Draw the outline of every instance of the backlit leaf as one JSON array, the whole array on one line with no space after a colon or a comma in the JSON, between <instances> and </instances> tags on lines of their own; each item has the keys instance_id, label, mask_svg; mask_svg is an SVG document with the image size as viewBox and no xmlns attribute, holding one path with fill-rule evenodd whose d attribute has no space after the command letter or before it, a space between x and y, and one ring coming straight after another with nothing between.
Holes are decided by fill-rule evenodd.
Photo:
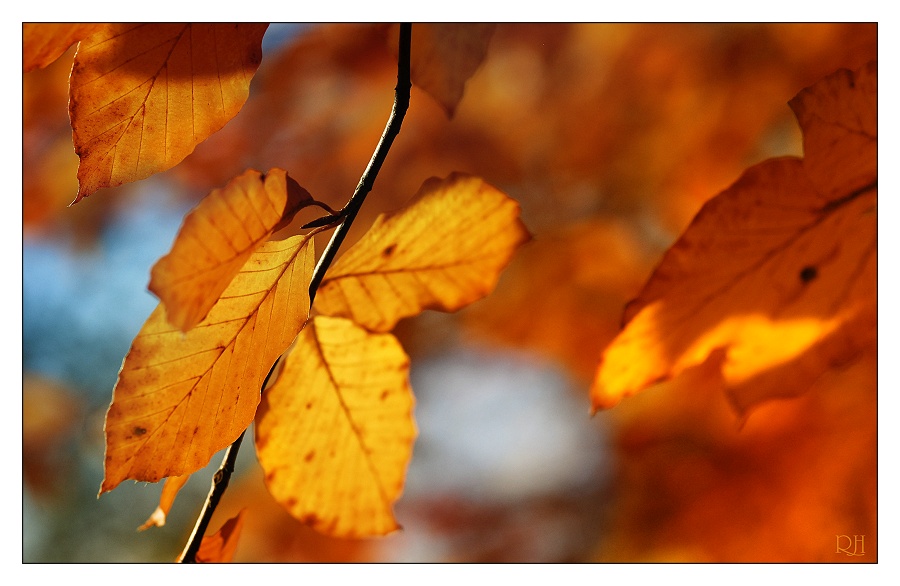
<instances>
[{"instance_id":1,"label":"backlit leaf","mask_svg":"<svg viewBox=\"0 0 900 586\"><path fill-rule=\"evenodd\" d=\"M154 526L161 527L165 525L166 518L171 508L178 493L190 478L190 473L184 475L167 478L164 483L160 498L160 503L145 523L138 527L139 532Z\"/></svg>"},{"instance_id":2,"label":"backlit leaf","mask_svg":"<svg viewBox=\"0 0 900 586\"><path fill-rule=\"evenodd\" d=\"M444 109L451 118L463 96L466 81L475 73L486 57L488 46L497 25L488 23L425 23L414 26L412 30L411 49L411 76L413 84L429 93Z\"/></svg>"},{"instance_id":3,"label":"backlit leaf","mask_svg":"<svg viewBox=\"0 0 900 586\"><path fill-rule=\"evenodd\" d=\"M261 43L267 24L175 23L139 24L130 23L108 26L79 43L70 80L69 110L75 149L80 158L77 201L99 189L139 180L173 167L194 150L195 146L220 129L237 114L248 97L250 81L261 61Z\"/></svg>"},{"instance_id":4,"label":"backlit leaf","mask_svg":"<svg viewBox=\"0 0 900 586\"><path fill-rule=\"evenodd\" d=\"M594 409L608 407L655 382L673 377L688 368L702 363L718 349L726 352L721 371L734 405L741 411L767 398L797 395L829 367L849 360L875 338L877 304L876 285L877 254L876 93L875 69L873 65L854 75L844 70L807 89L792 103L802 123L811 159L775 158L751 168L731 187L706 204L681 238L666 255L638 298L626 310L627 327L604 352L591 393ZM838 115L835 109L853 107L852 113Z\"/></svg>"},{"instance_id":5,"label":"backlit leaf","mask_svg":"<svg viewBox=\"0 0 900 586\"><path fill-rule=\"evenodd\" d=\"M66 23L23 23L22 35L23 39L23 74L35 69L45 67L56 60L70 47L75 43L99 30L106 25L100 24Z\"/></svg>"},{"instance_id":6,"label":"backlit leaf","mask_svg":"<svg viewBox=\"0 0 900 586\"><path fill-rule=\"evenodd\" d=\"M163 301L169 322L186 332L202 320L249 257L274 231L290 222L298 210L312 202L311 196L282 170L275 168L264 175L254 170L249 170L234 179L223 188L214 190L186 217L169 254L161 258L152 269L149 289Z\"/></svg>"},{"instance_id":7,"label":"backlit leaf","mask_svg":"<svg viewBox=\"0 0 900 586\"><path fill-rule=\"evenodd\" d=\"M397 340L390 334L373 334L345 319L317 316L307 325L288 354L278 380L265 391L256 420L256 443L259 460L266 474L266 483L274 498L296 517L316 529L333 536L350 537L382 535L399 528L391 509L401 492L416 430L412 417L413 398L408 381L409 360Z\"/></svg>"},{"instance_id":8,"label":"backlit leaf","mask_svg":"<svg viewBox=\"0 0 900 586\"><path fill-rule=\"evenodd\" d=\"M111 490L126 478L155 482L162 478L190 473L206 465L215 453L233 442L253 420L262 384L272 364L286 350L307 319L309 308L308 291L314 257L311 237L297 236L288 239L264 244L246 263L204 321L186 334L167 323L163 306L159 304L136 336L122 366L106 419L106 447L105 476L100 492Z\"/></svg>"},{"instance_id":9,"label":"backlit leaf","mask_svg":"<svg viewBox=\"0 0 900 586\"><path fill-rule=\"evenodd\" d=\"M246 509L242 509L236 517L230 519L223 524L219 531L211 535L204 536L194 560L199 563L226 563L232 561L240 536L243 525Z\"/></svg>"},{"instance_id":10,"label":"backlit leaf","mask_svg":"<svg viewBox=\"0 0 900 586\"><path fill-rule=\"evenodd\" d=\"M501 271L508 263L515 249L531 237L519 218L519 206L516 202L480 178L452 173L447 179L427 179L409 206L395 213L379 216L367 233L337 261L326 274L316 296L316 308L325 315L347 317L372 331L388 331L402 318L418 314L424 309L454 311L487 295L494 287Z\"/></svg>"}]
</instances>

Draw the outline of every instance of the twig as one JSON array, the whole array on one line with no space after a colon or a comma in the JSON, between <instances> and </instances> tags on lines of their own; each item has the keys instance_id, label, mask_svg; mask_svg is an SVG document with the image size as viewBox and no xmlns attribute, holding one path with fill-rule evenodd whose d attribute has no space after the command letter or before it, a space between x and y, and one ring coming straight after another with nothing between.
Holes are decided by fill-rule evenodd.
<instances>
[{"instance_id":1,"label":"twig","mask_svg":"<svg viewBox=\"0 0 900 586\"><path fill-rule=\"evenodd\" d=\"M411 85L410 68L411 23L402 23L400 29L398 68L398 80L391 114L377 146L351 198L338 215L342 218L315 267L309 289L310 308L324 276L372 187L390 148L399 131L404 117L409 106ZM214 475L210 492L184 551L178 561L185 563L196 563L196 555L214 512L227 487L233 471L239 448L245 434L246 429L226 451L221 467ZM272 366L262 385L260 392L264 390L280 358Z\"/></svg>"}]
</instances>

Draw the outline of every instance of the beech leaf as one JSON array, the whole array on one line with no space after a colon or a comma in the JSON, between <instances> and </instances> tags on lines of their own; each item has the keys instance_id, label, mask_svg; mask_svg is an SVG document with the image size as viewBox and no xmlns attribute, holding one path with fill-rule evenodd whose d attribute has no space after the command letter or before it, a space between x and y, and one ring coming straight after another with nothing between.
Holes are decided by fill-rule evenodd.
<instances>
[{"instance_id":1,"label":"beech leaf","mask_svg":"<svg viewBox=\"0 0 900 586\"><path fill-rule=\"evenodd\" d=\"M254 170L249 170L234 179L223 188L214 190L186 217L170 252L159 260L152 269L149 289L159 297L164 305L169 322L186 332L202 320L249 257L273 232L290 222L299 209L312 203L312 197L282 170L275 168L264 175Z\"/></svg>"},{"instance_id":2,"label":"beech leaf","mask_svg":"<svg viewBox=\"0 0 900 586\"><path fill-rule=\"evenodd\" d=\"M720 368L731 402L741 413L763 400L800 394L827 369L851 359L875 342L877 315L876 273L877 269L876 69L872 64L855 75L842 70L800 93L792 103L802 124L809 158L775 158L748 169L734 185L705 204L681 238L671 247L637 299L626 309L626 327L604 352L591 392L594 409L605 408L657 381L668 379L724 351ZM850 107L854 110L838 115L833 109Z\"/></svg>"},{"instance_id":3,"label":"beech leaf","mask_svg":"<svg viewBox=\"0 0 900 586\"><path fill-rule=\"evenodd\" d=\"M317 530L332 536L360 537L386 534L399 528L391 509L401 492L416 430L412 416L413 398L408 379L409 361L398 341L390 334L373 334L346 319L318 316L311 320L287 355L279 378L265 391L256 419L256 444L259 460L265 472L266 485L274 498L294 516Z\"/></svg>"},{"instance_id":4,"label":"beech leaf","mask_svg":"<svg viewBox=\"0 0 900 586\"><path fill-rule=\"evenodd\" d=\"M516 248L531 238L520 219L518 203L478 177L452 173L447 179L431 178L425 182L409 205L396 213L379 216L366 234L338 260L326 274L316 296L316 308L322 314L350 318L371 331L388 332L399 319L417 314L425 309L454 311L487 295L493 288Z\"/></svg>"},{"instance_id":5,"label":"beech leaf","mask_svg":"<svg viewBox=\"0 0 900 586\"><path fill-rule=\"evenodd\" d=\"M249 94L250 82L261 61L261 43L267 24L182 23L128 24L107 26L79 43L70 79L69 110L75 149L80 159L78 170L79 190L75 202L99 189L139 180L177 165L200 143L220 129L239 112Z\"/></svg>"},{"instance_id":6,"label":"beech leaf","mask_svg":"<svg viewBox=\"0 0 900 586\"><path fill-rule=\"evenodd\" d=\"M452 118L459 103L463 96L466 82L477 70L485 59L490 41L497 25L490 23L427 23L414 26L412 31L411 46L411 77L414 84L427 92L444 108L448 118Z\"/></svg>"},{"instance_id":7,"label":"beech leaf","mask_svg":"<svg viewBox=\"0 0 900 586\"><path fill-rule=\"evenodd\" d=\"M195 563L227 563L232 561L235 553L243 526L246 509L242 509L237 515L225 522L219 530L213 534L204 536L195 556Z\"/></svg>"},{"instance_id":8,"label":"beech leaf","mask_svg":"<svg viewBox=\"0 0 900 586\"><path fill-rule=\"evenodd\" d=\"M309 316L308 286L311 279L314 258L312 237L297 236L281 241L267 242L254 253L224 292L205 320L186 334L167 323L163 306L159 304L136 336L122 366L106 418L105 476L100 492L110 491L126 478L154 482L166 477L187 474L205 466L216 452L232 443L253 420L262 384L272 364L287 349Z\"/></svg>"},{"instance_id":9,"label":"beech leaf","mask_svg":"<svg viewBox=\"0 0 900 586\"><path fill-rule=\"evenodd\" d=\"M190 474L172 477L166 479L161 493L160 503L145 523L137 529L142 531L154 526L161 527L165 525L166 519L171 508L178 493L190 478Z\"/></svg>"},{"instance_id":10,"label":"beech leaf","mask_svg":"<svg viewBox=\"0 0 900 586\"><path fill-rule=\"evenodd\" d=\"M99 30L106 25L101 24L67 23L23 23L22 35L23 39L23 73L47 66L55 61L75 43Z\"/></svg>"}]
</instances>

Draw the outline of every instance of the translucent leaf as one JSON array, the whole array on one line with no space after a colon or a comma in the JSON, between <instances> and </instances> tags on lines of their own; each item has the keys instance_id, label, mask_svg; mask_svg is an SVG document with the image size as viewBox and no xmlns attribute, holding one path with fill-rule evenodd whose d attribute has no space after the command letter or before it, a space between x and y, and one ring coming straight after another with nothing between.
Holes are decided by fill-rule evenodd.
<instances>
[{"instance_id":1,"label":"translucent leaf","mask_svg":"<svg viewBox=\"0 0 900 586\"><path fill-rule=\"evenodd\" d=\"M433 178L426 181L410 204L398 213L380 216L366 234L338 260L326 274L316 296L316 309L326 315L347 317L372 331L388 331L402 318L418 314L424 309L454 311L487 295L493 288L516 248L528 240L530 236L519 218L519 206L516 202L480 178L456 174L442 180Z\"/></svg>"},{"instance_id":2,"label":"translucent leaf","mask_svg":"<svg viewBox=\"0 0 900 586\"><path fill-rule=\"evenodd\" d=\"M23 74L35 69L45 67L56 60L70 47L75 43L97 31L107 25L99 24L67 23L23 23L22 33L23 41Z\"/></svg>"},{"instance_id":3,"label":"translucent leaf","mask_svg":"<svg viewBox=\"0 0 900 586\"><path fill-rule=\"evenodd\" d=\"M253 254L203 322L186 334L167 323L163 306L159 304L136 336L122 366L106 418L105 476L100 492L111 490L126 478L155 482L162 478L190 473L206 465L216 452L232 443L253 420L262 384L272 364L286 350L307 319L309 307L308 292L314 257L311 237L299 236L265 244Z\"/></svg>"},{"instance_id":4,"label":"translucent leaf","mask_svg":"<svg viewBox=\"0 0 900 586\"><path fill-rule=\"evenodd\" d=\"M190 474L172 477L166 479L162 490L159 504L145 523L138 527L139 532L154 526L161 527L165 525L166 519L178 493L190 478Z\"/></svg>"},{"instance_id":5,"label":"translucent leaf","mask_svg":"<svg viewBox=\"0 0 900 586\"><path fill-rule=\"evenodd\" d=\"M706 204L681 238L670 249L638 298L626 310L627 327L604 352L591 392L594 409L607 407L655 382L675 376L692 366L701 364L717 351L725 351L721 369L733 405L741 411L766 399L801 394L823 371L852 359L875 339L877 316L877 185L874 125L876 86L873 66L858 74L839 72L801 93L793 107L800 109L811 159L775 158L749 169L733 186ZM854 114L833 111L856 106Z\"/></svg>"},{"instance_id":6,"label":"translucent leaf","mask_svg":"<svg viewBox=\"0 0 900 586\"><path fill-rule=\"evenodd\" d=\"M234 179L223 188L214 190L186 217L169 254L161 258L152 269L149 289L162 300L169 322L187 332L203 319L252 253L278 228L289 223L298 210L312 202L311 196L282 170L275 168L264 175L254 170L249 170Z\"/></svg>"},{"instance_id":7,"label":"translucent leaf","mask_svg":"<svg viewBox=\"0 0 900 586\"><path fill-rule=\"evenodd\" d=\"M139 180L175 166L207 138L237 114L248 97L250 82L261 61L261 43L267 24L175 23L138 24L130 23L108 26L79 43L70 80L69 110L75 149L80 159L78 174L79 191L75 202L99 189Z\"/></svg>"},{"instance_id":8,"label":"translucent leaf","mask_svg":"<svg viewBox=\"0 0 900 586\"><path fill-rule=\"evenodd\" d=\"M199 563L227 563L232 561L237 547L243 525L246 509L242 509L237 516L226 521L218 531L211 535L204 536L194 560Z\"/></svg>"},{"instance_id":9,"label":"translucent leaf","mask_svg":"<svg viewBox=\"0 0 900 586\"><path fill-rule=\"evenodd\" d=\"M265 391L256 420L256 446L269 491L292 515L316 529L333 536L350 537L382 535L399 528L391 509L401 492L416 430L412 417L413 398L408 381L409 360L397 340L391 334L373 334L345 319L317 316L307 325L288 354L278 380Z\"/></svg>"}]
</instances>

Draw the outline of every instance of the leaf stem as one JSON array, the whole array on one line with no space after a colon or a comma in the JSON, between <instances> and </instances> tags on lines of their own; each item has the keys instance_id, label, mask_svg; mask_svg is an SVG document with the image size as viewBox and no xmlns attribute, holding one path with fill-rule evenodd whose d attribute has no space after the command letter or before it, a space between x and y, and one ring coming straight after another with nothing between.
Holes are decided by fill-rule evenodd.
<instances>
[{"instance_id":1,"label":"leaf stem","mask_svg":"<svg viewBox=\"0 0 900 586\"><path fill-rule=\"evenodd\" d=\"M372 188L393 141L399 133L401 125L409 106L411 85L410 70L411 23L401 23L399 37L398 78L392 111L378 144L349 201L337 215L341 216L340 223L325 248L314 270L309 290L310 308L313 303L317 290L346 236L366 197ZM222 464L213 477L211 489L198 520L181 556L178 561L184 563L193 563L214 512L229 482L246 429L226 451ZM280 358L272 366L262 385L260 393L265 389Z\"/></svg>"}]
</instances>

